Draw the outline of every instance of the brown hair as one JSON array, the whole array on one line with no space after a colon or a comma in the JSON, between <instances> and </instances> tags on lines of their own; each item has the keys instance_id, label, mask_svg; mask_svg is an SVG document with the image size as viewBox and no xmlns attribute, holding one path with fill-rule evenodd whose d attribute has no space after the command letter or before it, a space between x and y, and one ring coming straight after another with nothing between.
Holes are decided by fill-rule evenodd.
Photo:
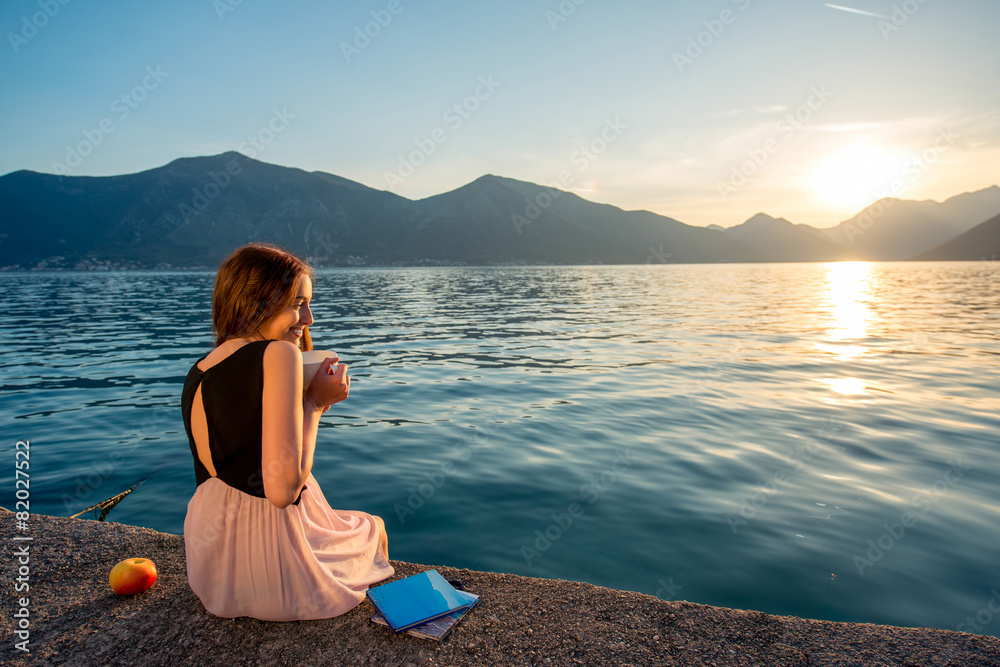
<instances>
[{"instance_id":1,"label":"brown hair","mask_svg":"<svg viewBox=\"0 0 1000 667\"><path fill-rule=\"evenodd\" d=\"M293 303L303 276L314 277L313 268L302 260L270 243L254 242L237 249L224 261L217 272L212 300L213 326L217 347L230 338L252 336L272 317L282 309ZM302 341L302 350L312 350L311 338L305 330Z\"/></svg>"}]
</instances>

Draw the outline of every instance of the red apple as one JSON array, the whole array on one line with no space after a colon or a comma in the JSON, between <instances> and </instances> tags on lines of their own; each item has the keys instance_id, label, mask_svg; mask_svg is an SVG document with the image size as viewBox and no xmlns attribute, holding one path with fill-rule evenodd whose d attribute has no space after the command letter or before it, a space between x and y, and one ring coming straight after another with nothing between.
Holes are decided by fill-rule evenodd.
<instances>
[{"instance_id":1,"label":"red apple","mask_svg":"<svg viewBox=\"0 0 1000 667\"><path fill-rule=\"evenodd\" d=\"M121 561L111 570L109 578L110 584L113 590L120 595L133 595L146 590L153 585L157 577L156 565L151 560L142 558L132 558Z\"/></svg>"}]
</instances>

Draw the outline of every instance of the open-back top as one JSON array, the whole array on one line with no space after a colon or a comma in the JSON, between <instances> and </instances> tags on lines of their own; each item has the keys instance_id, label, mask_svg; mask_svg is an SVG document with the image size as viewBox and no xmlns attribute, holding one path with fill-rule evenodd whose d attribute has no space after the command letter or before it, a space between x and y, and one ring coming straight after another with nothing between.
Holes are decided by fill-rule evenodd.
<instances>
[{"instance_id":1,"label":"open-back top","mask_svg":"<svg viewBox=\"0 0 1000 667\"><path fill-rule=\"evenodd\" d=\"M265 497L262 473L262 422L263 354L270 340L248 342L207 370L201 370L197 365L208 356L199 359L191 368L185 380L182 396L182 413L194 462L195 475L197 486L212 477L199 457L191 424L191 416L194 399L199 383L206 417L210 455L218 478L229 486L261 499ZM299 503L300 495L293 504Z\"/></svg>"}]
</instances>

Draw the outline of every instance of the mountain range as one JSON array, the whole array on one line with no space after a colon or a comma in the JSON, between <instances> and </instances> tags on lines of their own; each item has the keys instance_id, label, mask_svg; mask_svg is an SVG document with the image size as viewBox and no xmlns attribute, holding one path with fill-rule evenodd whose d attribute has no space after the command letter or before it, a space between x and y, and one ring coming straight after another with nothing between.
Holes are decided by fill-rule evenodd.
<instances>
[{"instance_id":1,"label":"mountain range","mask_svg":"<svg viewBox=\"0 0 1000 667\"><path fill-rule=\"evenodd\" d=\"M7 268L214 268L235 248L252 240L273 242L309 260L314 266L456 264L613 264L935 259L976 259L1000 241L1000 186L960 195L942 202L883 199L833 228L819 229L759 213L737 227L697 227L647 211L629 211L584 199L570 192L489 174L455 190L416 201L336 176L264 163L234 152L211 156L179 159L161 167L134 174L102 177L58 176L23 170L0 176L0 266Z\"/></svg>"}]
</instances>

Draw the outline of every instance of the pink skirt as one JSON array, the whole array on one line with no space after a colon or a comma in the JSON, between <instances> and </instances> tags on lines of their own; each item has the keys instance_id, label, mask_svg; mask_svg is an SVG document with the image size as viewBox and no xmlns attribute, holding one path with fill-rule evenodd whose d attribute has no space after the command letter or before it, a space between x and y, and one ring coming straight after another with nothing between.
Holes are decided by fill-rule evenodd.
<instances>
[{"instance_id":1,"label":"pink skirt","mask_svg":"<svg viewBox=\"0 0 1000 667\"><path fill-rule=\"evenodd\" d=\"M298 504L279 509L265 499L242 493L214 477L199 485L188 506L184 527L187 572L190 586L211 614L222 617L246 616L268 621L287 621L329 618L348 612L364 600L368 586L392 576L394 571L379 546L380 532L375 517L362 512L334 510L328 504L316 480L310 474Z\"/></svg>"}]
</instances>

